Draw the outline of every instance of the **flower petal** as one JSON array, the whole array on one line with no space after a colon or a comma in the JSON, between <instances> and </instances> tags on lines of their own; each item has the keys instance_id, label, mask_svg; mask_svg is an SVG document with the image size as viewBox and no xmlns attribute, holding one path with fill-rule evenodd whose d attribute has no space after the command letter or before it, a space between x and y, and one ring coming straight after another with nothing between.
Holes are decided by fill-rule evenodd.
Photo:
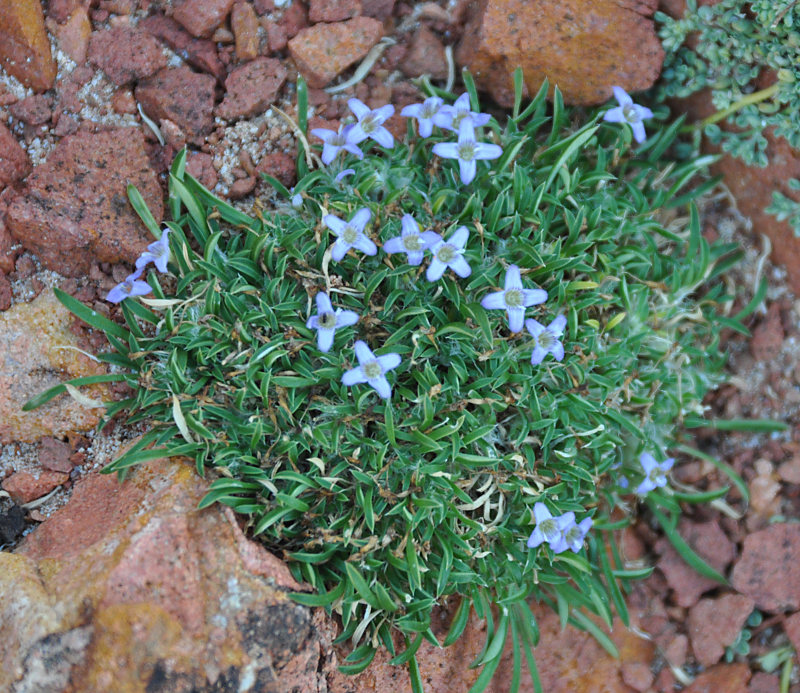
<instances>
[{"instance_id":1,"label":"flower petal","mask_svg":"<svg viewBox=\"0 0 800 693\"><path fill-rule=\"evenodd\" d=\"M496 291L483 297L481 301L481 306L488 310L501 309L506 309L505 296L505 291Z\"/></svg>"},{"instance_id":2,"label":"flower petal","mask_svg":"<svg viewBox=\"0 0 800 693\"><path fill-rule=\"evenodd\" d=\"M357 340L354 345L354 349L360 365L375 360L375 357L373 353L365 342L361 340Z\"/></svg>"},{"instance_id":3,"label":"flower petal","mask_svg":"<svg viewBox=\"0 0 800 693\"><path fill-rule=\"evenodd\" d=\"M344 385L349 386L359 383L367 382L367 379L360 366L347 371L342 376L341 381Z\"/></svg>"},{"instance_id":4,"label":"flower petal","mask_svg":"<svg viewBox=\"0 0 800 693\"><path fill-rule=\"evenodd\" d=\"M545 537L543 532L537 527L533 531L527 541L528 548L536 548L545 541Z\"/></svg>"},{"instance_id":5,"label":"flower petal","mask_svg":"<svg viewBox=\"0 0 800 693\"><path fill-rule=\"evenodd\" d=\"M462 184L467 185L474 180L476 173L476 161L474 160L466 161L459 159L459 173Z\"/></svg>"},{"instance_id":6,"label":"flower petal","mask_svg":"<svg viewBox=\"0 0 800 693\"><path fill-rule=\"evenodd\" d=\"M514 290L523 290L523 286L521 280L521 275L519 267L515 264L511 264L507 268L505 275L504 287L505 291Z\"/></svg>"},{"instance_id":7,"label":"flower petal","mask_svg":"<svg viewBox=\"0 0 800 693\"><path fill-rule=\"evenodd\" d=\"M634 107L638 116L641 120L648 119L652 118L654 114L650 108L636 104L635 103Z\"/></svg>"},{"instance_id":8,"label":"flower petal","mask_svg":"<svg viewBox=\"0 0 800 693\"><path fill-rule=\"evenodd\" d=\"M398 236L388 240L384 242L382 247L383 251L390 254L395 253L401 252L405 252L405 248L403 242L402 236Z\"/></svg>"},{"instance_id":9,"label":"flower petal","mask_svg":"<svg viewBox=\"0 0 800 693\"><path fill-rule=\"evenodd\" d=\"M352 246L369 256L373 256L377 254L377 247L375 243L365 235L360 234Z\"/></svg>"},{"instance_id":10,"label":"flower petal","mask_svg":"<svg viewBox=\"0 0 800 693\"><path fill-rule=\"evenodd\" d=\"M318 348L321 352L325 353L329 351L333 343L335 332L335 328L320 328L317 333L317 340Z\"/></svg>"},{"instance_id":11,"label":"flower petal","mask_svg":"<svg viewBox=\"0 0 800 693\"><path fill-rule=\"evenodd\" d=\"M633 103L633 101L629 94L621 87L617 86L612 86L612 90L615 98L620 105L624 107Z\"/></svg>"},{"instance_id":12,"label":"flower petal","mask_svg":"<svg viewBox=\"0 0 800 693\"><path fill-rule=\"evenodd\" d=\"M420 231L417 223L413 216L409 214L404 214L401 220L402 235L405 236L406 235L415 234L419 235Z\"/></svg>"},{"instance_id":13,"label":"flower petal","mask_svg":"<svg viewBox=\"0 0 800 693\"><path fill-rule=\"evenodd\" d=\"M310 131L310 134L318 138L327 143L331 138L335 137L337 133L331 130L319 128L315 128Z\"/></svg>"},{"instance_id":14,"label":"flower petal","mask_svg":"<svg viewBox=\"0 0 800 693\"><path fill-rule=\"evenodd\" d=\"M460 254L449 263L449 267L460 277L465 278L471 275L472 271L470 266L464 258Z\"/></svg>"},{"instance_id":15,"label":"flower petal","mask_svg":"<svg viewBox=\"0 0 800 693\"><path fill-rule=\"evenodd\" d=\"M446 269L447 265L434 257L431 261L426 272L426 279L430 282L437 281L442 275Z\"/></svg>"},{"instance_id":16,"label":"flower petal","mask_svg":"<svg viewBox=\"0 0 800 693\"><path fill-rule=\"evenodd\" d=\"M355 123L353 127L348 136L348 141L352 144L358 144L369 138L369 136L363 129L360 123Z\"/></svg>"},{"instance_id":17,"label":"flower petal","mask_svg":"<svg viewBox=\"0 0 800 693\"><path fill-rule=\"evenodd\" d=\"M451 108L461 110L465 110L469 111L471 107L469 93L465 92L458 97Z\"/></svg>"},{"instance_id":18,"label":"flower petal","mask_svg":"<svg viewBox=\"0 0 800 693\"><path fill-rule=\"evenodd\" d=\"M443 240L439 234L430 230L426 230L420 234L421 239L425 242L426 248L431 249L433 245Z\"/></svg>"},{"instance_id":19,"label":"flower petal","mask_svg":"<svg viewBox=\"0 0 800 693\"><path fill-rule=\"evenodd\" d=\"M350 248L350 246L340 238L337 239L332 248L331 255L332 259L337 262L341 261L347 253Z\"/></svg>"},{"instance_id":20,"label":"flower petal","mask_svg":"<svg viewBox=\"0 0 800 693\"><path fill-rule=\"evenodd\" d=\"M412 104L406 106L401 110L400 115L405 117L412 118L418 118L423 108L424 104L420 103Z\"/></svg>"},{"instance_id":21,"label":"flower petal","mask_svg":"<svg viewBox=\"0 0 800 693\"><path fill-rule=\"evenodd\" d=\"M459 154L459 148L457 143L449 142L445 143L438 143L434 145L432 149L433 153L442 158L458 158Z\"/></svg>"},{"instance_id":22,"label":"flower petal","mask_svg":"<svg viewBox=\"0 0 800 693\"><path fill-rule=\"evenodd\" d=\"M665 472L669 471L672 467L674 463L674 458L667 458L666 460L659 465L660 469Z\"/></svg>"},{"instance_id":23,"label":"flower petal","mask_svg":"<svg viewBox=\"0 0 800 693\"><path fill-rule=\"evenodd\" d=\"M358 210L350 220L349 224L361 232L363 232L364 228L371 218L371 213L369 209L365 207Z\"/></svg>"},{"instance_id":24,"label":"flower petal","mask_svg":"<svg viewBox=\"0 0 800 693\"><path fill-rule=\"evenodd\" d=\"M538 305L547 301L548 295L547 291L540 289L522 289L523 301L523 306L528 307Z\"/></svg>"},{"instance_id":25,"label":"flower petal","mask_svg":"<svg viewBox=\"0 0 800 693\"><path fill-rule=\"evenodd\" d=\"M306 323L306 327L310 329L317 329L318 327L318 316L310 316Z\"/></svg>"},{"instance_id":26,"label":"flower petal","mask_svg":"<svg viewBox=\"0 0 800 693\"><path fill-rule=\"evenodd\" d=\"M555 336L560 337L564 332L566 326L567 320L563 314L559 315L549 324L547 329Z\"/></svg>"},{"instance_id":27,"label":"flower petal","mask_svg":"<svg viewBox=\"0 0 800 693\"><path fill-rule=\"evenodd\" d=\"M420 119L418 122L418 131L420 136L426 138L431 136L433 129L433 123L432 119Z\"/></svg>"},{"instance_id":28,"label":"flower petal","mask_svg":"<svg viewBox=\"0 0 800 693\"><path fill-rule=\"evenodd\" d=\"M336 328L344 327L353 325L357 323L360 317L356 312L349 310L338 310L335 315L336 320L335 325Z\"/></svg>"},{"instance_id":29,"label":"flower petal","mask_svg":"<svg viewBox=\"0 0 800 693\"><path fill-rule=\"evenodd\" d=\"M359 159L363 159L363 153L360 148L355 145L357 144L351 143L346 143L342 148L355 156Z\"/></svg>"},{"instance_id":30,"label":"flower petal","mask_svg":"<svg viewBox=\"0 0 800 693\"><path fill-rule=\"evenodd\" d=\"M658 466L656 461L651 454L644 452L640 455L639 460L640 464L643 469L645 474L649 474L654 468Z\"/></svg>"},{"instance_id":31,"label":"flower petal","mask_svg":"<svg viewBox=\"0 0 800 693\"><path fill-rule=\"evenodd\" d=\"M503 152L502 148L498 145L487 143L476 143L474 153L475 159L482 160L491 160L499 158Z\"/></svg>"},{"instance_id":32,"label":"flower petal","mask_svg":"<svg viewBox=\"0 0 800 693\"><path fill-rule=\"evenodd\" d=\"M327 166L335 159L341 147L330 144L326 142L323 146L323 149L321 157L322 163Z\"/></svg>"},{"instance_id":33,"label":"flower petal","mask_svg":"<svg viewBox=\"0 0 800 693\"><path fill-rule=\"evenodd\" d=\"M543 360L547 353L547 350L544 349L537 344L532 353L531 358L531 364L536 365L540 364Z\"/></svg>"},{"instance_id":34,"label":"flower petal","mask_svg":"<svg viewBox=\"0 0 800 693\"><path fill-rule=\"evenodd\" d=\"M325 225L338 236L343 233L348 224L344 221L334 215L328 214L323 216L322 220Z\"/></svg>"},{"instance_id":35,"label":"flower petal","mask_svg":"<svg viewBox=\"0 0 800 693\"><path fill-rule=\"evenodd\" d=\"M655 490L656 486L653 482L648 479L644 479L639 485L636 490L636 493L640 495L646 495L650 491Z\"/></svg>"},{"instance_id":36,"label":"flower petal","mask_svg":"<svg viewBox=\"0 0 800 693\"><path fill-rule=\"evenodd\" d=\"M645 125L641 122L637 122L630 124L632 129L634 138L637 143L641 143L645 141L646 137Z\"/></svg>"},{"instance_id":37,"label":"flower petal","mask_svg":"<svg viewBox=\"0 0 800 693\"><path fill-rule=\"evenodd\" d=\"M622 107L614 107L605 112L603 116L603 120L607 122L627 122L624 116Z\"/></svg>"},{"instance_id":38,"label":"flower petal","mask_svg":"<svg viewBox=\"0 0 800 693\"><path fill-rule=\"evenodd\" d=\"M543 502L538 502L534 504L533 512L536 523L540 524L544 521L552 518L553 517L551 513L547 507Z\"/></svg>"},{"instance_id":39,"label":"flower petal","mask_svg":"<svg viewBox=\"0 0 800 693\"><path fill-rule=\"evenodd\" d=\"M475 127L480 127L487 124L491 118L490 114L480 113L475 113L471 113L471 118Z\"/></svg>"},{"instance_id":40,"label":"flower petal","mask_svg":"<svg viewBox=\"0 0 800 693\"><path fill-rule=\"evenodd\" d=\"M459 249L463 249L469 237L469 232L466 226L461 226L455 230L448 240L447 242Z\"/></svg>"},{"instance_id":41,"label":"flower petal","mask_svg":"<svg viewBox=\"0 0 800 693\"><path fill-rule=\"evenodd\" d=\"M557 361L561 361L563 358L565 353L563 344L559 341L555 341L549 350Z\"/></svg>"},{"instance_id":42,"label":"flower petal","mask_svg":"<svg viewBox=\"0 0 800 693\"><path fill-rule=\"evenodd\" d=\"M376 121L381 124L394 115L395 108L392 104L387 104L372 111Z\"/></svg>"},{"instance_id":43,"label":"flower petal","mask_svg":"<svg viewBox=\"0 0 800 693\"><path fill-rule=\"evenodd\" d=\"M523 331L525 310L521 307L509 307L507 310L509 330L513 333L517 333Z\"/></svg>"},{"instance_id":44,"label":"flower petal","mask_svg":"<svg viewBox=\"0 0 800 693\"><path fill-rule=\"evenodd\" d=\"M381 398L388 399L391 397L391 387L388 381L384 376L380 376L380 377L368 380L369 385L374 388Z\"/></svg>"},{"instance_id":45,"label":"flower petal","mask_svg":"<svg viewBox=\"0 0 800 693\"><path fill-rule=\"evenodd\" d=\"M106 298L107 301L115 303L119 303L131 294L127 291L126 292L124 283L121 283L111 289L107 295Z\"/></svg>"},{"instance_id":46,"label":"flower petal","mask_svg":"<svg viewBox=\"0 0 800 693\"><path fill-rule=\"evenodd\" d=\"M540 323L534 319L529 319L525 321L525 326L530 334L538 340L539 335L546 329L545 326Z\"/></svg>"},{"instance_id":47,"label":"flower petal","mask_svg":"<svg viewBox=\"0 0 800 693\"><path fill-rule=\"evenodd\" d=\"M396 368L401 362L401 358L399 354L395 353L390 353L377 357L377 360L381 367L384 373Z\"/></svg>"},{"instance_id":48,"label":"flower petal","mask_svg":"<svg viewBox=\"0 0 800 693\"><path fill-rule=\"evenodd\" d=\"M373 131L370 135L372 139L385 148L390 149L394 147L394 139L391 133L385 127L379 127Z\"/></svg>"},{"instance_id":49,"label":"flower petal","mask_svg":"<svg viewBox=\"0 0 800 693\"><path fill-rule=\"evenodd\" d=\"M358 120L362 120L365 116L369 114L371 109L365 104L357 98L350 98L347 103L350 110L354 113Z\"/></svg>"},{"instance_id":50,"label":"flower petal","mask_svg":"<svg viewBox=\"0 0 800 693\"><path fill-rule=\"evenodd\" d=\"M333 308L330 300L327 294L323 291L319 291L315 297L318 315L322 315L324 313L328 313L333 312Z\"/></svg>"},{"instance_id":51,"label":"flower petal","mask_svg":"<svg viewBox=\"0 0 800 693\"><path fill-rule=\"evenodd\" d=\"M407 251L407 260L410 265L417 266L421 264L424 258L424 252L420 250L421 251Z\"/></svg>"}]
</instances>

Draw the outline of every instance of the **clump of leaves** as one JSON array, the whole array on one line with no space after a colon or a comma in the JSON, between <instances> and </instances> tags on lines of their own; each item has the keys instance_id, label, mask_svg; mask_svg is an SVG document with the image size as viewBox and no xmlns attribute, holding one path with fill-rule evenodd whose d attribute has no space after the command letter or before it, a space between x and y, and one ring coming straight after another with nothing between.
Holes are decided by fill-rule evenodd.
<instances>
[{"instance_id":1,"label":"clump of leaves","mask_svg":"<svg viewBox=\"0 0 800 693\"><path fill-rule=\"evenodd\" d=\"M792 147L800 148L800 65L796 59L800 44L800 11L795 0L724 0L712 5L697 6L696 0L687 0L687 9L683 17L673 18L659 11L655 16L660 26L659 32L666 54L659 90L660 98L685 97L708 87L717 112L702 121L703 131L712 143L749 164L764 167L768 164L764 131L773 127L775 136L785 138ZM776 191L767 211L790 223L800 236L800 204ZM722 120L734 127L723 129L717 124Z\"/></svg>"},{"instance_id":2,"label":"clump of leaves","mask_svg":"<svg viewBox=\"0 0 800 693\"><path fill-rule=\"evenodd\" d=\"M167 296L156 273L147 276L155 297L121 302L127 327L105 319L63 293L59 298L84 320L106 331L114 352L100 356L124 372L101 377L126 380L136 391L130 399L108 405L107 419L126 409L129 421L149 421L153 428L105 470L121 472L146 459L187 454L212 481L203 506L221 502L248 516L251 532L287 561L294 576L316 590L293 597L338 615L353 649L342 669L353 674L368 666L378 647L389 649L395 664L408 663L414 690L423 690L414 655L424 638L439 645L430 625L432 608L459 604L445 646L459 639L473 610L488 622L486 645L472 666L483 667L472 690L482 691L492 677L509 636L514 644L512 691L519 687L522 653L540 690L531 651L539 636L528 600L547 602L569 623L588 629L613 653L614 646L598 623L629 622L623 594L628 582L650 572L626 568L613 541L643 480L642 452L662 457L682 444L681 426L704 426L702 398L721 378L720 329L743 330L737 318L720 314L729 297L720 278L737 257L734 246L704 240L693 200L714 182L697 180L710 158L670 166L661 162L681 123L660 130L633 154L629 129L566 109L557 90L552 108L545 102L547 84L523 110L519 73L516 105L506 123L489 122L489 136L504 152L492 165L481 162L471 186L461 183L455 163L433 157L431 141L415 137L410 124L405 144L344 163L355 172L337 177L339 163L313 169L311 152L301 148L298 185L291 192L271 181L286 202L254 219L215 197L184 171L185 155L179 155L170 174L170 270L178 280ZM347 220L366 208L373 223L363 229L378 246L400 235L404 214L446 239L462 226L469 230L463 256L473 270L467 278L448 271L432 282L403 253L349 254L333 262L330 214ZM547 300L526 310L544 326L563 314L563 361L551 349L532 364L534 333L508 331L505 314L480 304L499 288L512 264L519 267L526 288L547 291ZM726 492L679 493L655 478L670 466L664 462L646 488L648 506L684 556L721 581L674 532L682 501L708 501ZM355 340L391 358L391 397L344 375L356 367ZM324 291L336 307L359 315L336 330L329 351L319 349L314 297ZM539 522L572 514L584 524L557 549L542 526L539 540L525 543ZM155 237L161 232L137 192L130 190L131 201ZM298 127L305 132L305 90L299 84ZM477 93L467 79L473 110L478 110ZM55 394L56 389L29 403L34 407Z\"/></svg>"}]
</instances>

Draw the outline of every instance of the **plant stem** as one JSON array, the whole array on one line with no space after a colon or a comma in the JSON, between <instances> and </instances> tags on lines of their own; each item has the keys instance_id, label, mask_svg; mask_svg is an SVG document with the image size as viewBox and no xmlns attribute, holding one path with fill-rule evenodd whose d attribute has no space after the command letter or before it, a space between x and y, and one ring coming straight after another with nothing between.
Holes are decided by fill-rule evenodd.
<instances>
[{"instance_id":1,"label":"plant stem","mask_svg":"<svg viewBox=\"0 0 800 693\"><path fill-rule=\"evenodd\" d=\"M707 125L721 121L742 108L748 105L758 103L768 99L774 95L779 90L780 82L776 83L764 89L749 94L725 109L717 112L695 124L684 126L680 131L690 131L703 128Z\"/></svg>"}]
</instances>

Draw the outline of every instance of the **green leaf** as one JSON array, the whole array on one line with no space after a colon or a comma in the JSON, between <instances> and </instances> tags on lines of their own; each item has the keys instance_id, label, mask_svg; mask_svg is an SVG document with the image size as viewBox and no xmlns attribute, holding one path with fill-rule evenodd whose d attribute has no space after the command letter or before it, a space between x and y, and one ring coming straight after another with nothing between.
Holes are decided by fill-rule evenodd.
<instances>
[{"instance_id":1,"label":"green leaf","mask_svg":"<svg viewBox=\"0 0 800 693\"><path fill-rule=\"evenodd\" d=\"M93 310L72 296L58 288L54 288L53 291L58 300L71 312L79 318L91 326L109 335L113 335L126 342L127 342L131 334L124 327L110 320L104 316Z\"/></svg>"},{"instance_id":2,"label":"green leaf","mask_svg":"<svg viewBox=\"0 0 800 693\"><path fill-rule=\"evenodd\" d=\"M129 200L134 210L151 233L155 239L159 239L162 231L149 209L141 194L134 185L128 184L126 189Z\"/></svg>"},{"instance_id":3,"label":"green leaf","mask_svg":"<svg viewBox=\"0 0 800 693\"><path fill-rule=\"evenodd\" d=\"M448 634L443 642L443 646L447 647L453 644L460 638L464 631L468 622L472 603L471 599L466 596L462 596L461 601L452 621Z\"/></svg>"},{"instance_id":4,"label":"green leaf","mask_svg":"<svg viewBox=\"0 0 800 693\"><path fill-rule=\"evenodd\" d=\"M71 385L76 387L109 382L116 382L125 381L128 377L124 374L103 374L105 375L85 376L71 379L53 387L27 401L22 407L22 411L30 411L41 406L55 397L67 391L66 385Z\"/></svg>"},{"instance_id":5,"label":"green leaf","mask_svg":"<svg viewBox=\"0 0 800 693\"><path fill-rule=\"evenodd\" d=\"M370 589L366 581L356 567L348 561L345 565L345 570L348 578L357 592L368 604L374 608L380 608L378 600L376 596Z\"/></svg>"}]
</instances>

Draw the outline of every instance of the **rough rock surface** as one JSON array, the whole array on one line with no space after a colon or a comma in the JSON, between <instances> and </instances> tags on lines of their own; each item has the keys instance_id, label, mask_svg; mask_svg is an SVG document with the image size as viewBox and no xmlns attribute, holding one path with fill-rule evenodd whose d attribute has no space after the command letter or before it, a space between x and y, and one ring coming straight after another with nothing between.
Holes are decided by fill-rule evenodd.
<instances>
[{"instance_id":1,"label":"rough rock surface","mask_svg":"<svg viewBox=\"0 0 800 693\"><path fill-rule=\"evenodd\" d=\"M226 75L226 70L219 58L214 42L210 40L195 38L180 25L172 19L161 15L152 15L141 22L139 26L166 44L174 51L183 57L189 65L213 75L218 81L223 82Z\"/></svg>"},{"instance_id":2,"label":"rough rock surface","mask_svg":"<svg viewBox=\"0 0 800 693\"><path fill-rule=\"evenodd\" d=\"M166 66L167 60L157 39L147 32L121 25L107 30L93 32L90 38L88 52L89 61L104 71L115 85L121 86L135 80L151 76Z\"/></svg>"},{"instance_id":3,"label":"rough rock surface","mask_svg":"<svg viewBox=\"0 0 800 693\"><path fill-rule=\"evenodd\" d=\"M34 442L44 435L62 435L69 431L82 431L92 429L99 422L99 410L85 409L67 395L61 395L39 408L28 412L21 411L22 405L29 399L70 378L103 373L102 367L75 349L78 339L69 329L72 317L51 291L43 291L32 303L15 305L0 315L0 443L5 444L13 441ZM108 399L107 390L102 386L91 386L81 390L92 399Z\"/></svg>"},{"instance_id":4,"label":"rough rock surface","mask_svg":"<svg viewBox=\"0 0 800 693\"><path fill-rule=\"evenodd\" d=\"M259 46L259 38L258 31L259 23L255 10L248 2L239 2L234 4L231 14L231 29L235 38L235 50L237 58L241 61L249 61L254 59L258 56Z\"/></svg>"},{"instance_id":5,"label":"rough rock surface","mask_svg":"<svg viewBox=\"0 0 800 693\"><path fill-rule=\"evenodd\" d=\"M750 669L746 663L734 663L732 664L719 664L698 675L694 682L684 689L684 693L748 693L747 684L750 678Z\"/></svg>"},{"instance_id":6,"label":"rough rock surface","mask_svg":"<svg viewBox=\"0 0 800 693\"><path fill-rule=\"evenodd\" d=\"M362 14L362 0L310 0L309 4L308 15L309 21L313 23L324 22L335 22L345 20ZM375 4L372 0L368 0L367 5Z\"/></svg>"},{"instance_id":7,"label":"rough rock surface","mask_svg":"<svg viewBox=\"0 0 800 693\"><path fill-rule=\"evenodd\" d=\"M57 70L45 29L42 8L39 0L0 0L0 65L10 74L19 79L22 84L40 92L51 88L55 81Z\"/></svg>"},{"instance_id":8,"label":"rough rock surface","mask_svg":"<svg viewBox=\"0 0 800 693\"><path fill-rule=\"evenodd\" d=\"M79 276L87 273L93 257L106 262L133 262L150 240L141 222L129 204L126 191L128 184L134 184L144 198L155 218L160 221L163 215L161 187L145 153L143 136L139 128L117 128L97 133L81 131L62 140L43 165L38 166L26 180L24 189L13 197L9 205L7 223L11 235L39 257L42 263L66 276Z\"/></svg>"},{"instance_id":9,"label":"rough rock surface","mask_svg":"<svg viewBox=\"0 0 800 693\"><path fill-rule=\"evenodd\" d=\"M175 7L174 19L187 29L191 34L198 38L210 36L213 32L225 19L231 10L234 0L185 0Z\"/></svg>"},{"instance_id":10,"label":"rough rock surface","mask_svg":"<svg viewBox=\"0 0 800 693\"><path fill-rule=\"evenodd\" d=\"M0 191L7 186L14 184L26 176L32 169L27 155L13 135L4 124L0 123Z\"/></svg>"},{"instance_id":11,"label":"rough rock surface","mask_svg":"<svg viewBox=\"0 0 800 693\"><path fill-rule=\"evenodd\" d=\"M747 536L744 542L741 556L734 568L732 575L732 586L740 592L752 598L759 609L770 612L779 612L800 609L800 524L792 523L773 524L763 530ZM769 566L769 570L765 570L765 566Z\"/></svg>"},{"instance_id":12,"label":"rough rock surface","mask_svg":"<svg viewBox=\"0 0 800 693\"><path fill-rule=\"evenodd\" d=\"M347 21L333 24L322 23L302 30L288 43L290 53L300 71L307 80L310 87L324 87L345 69L363 58L368 52L383 36L383 26L381 22L368 17L356 17Z\"/></svg>"},{"instance_id":13,"label":"rough rock surface","mask_svg":"<svg viewBox=\"0 0 800 693\"><path fill-rule=\"evenodd\" d=\"M19 471L6 478L0 485L9 495L12 501L20 505L28 503L45 495L58 486L66 482L69 478L67 473L52 471L45 471L35 474L25 471Z\"/></svg>"},{"instance_id":14,"label":"rough rock surface","mask_svg":"<svg viewBox=\"0 0 800 693\"><path fill-rule=\"evenodd\" d=\"M233 70L225 81L226 94L224 99L217 109L217 115L228 120L256 115L265 110L274 100L280 88L286 80L287 70L278 59L258 58Z\"/></svg>"},{"instance_id":15,"label":"rough rock surface","mask_svg":"<svg viewBox=\"0 0 800 693\"><path fill-rule=\"evenodd\" d=\"M456 61L471 70L479 86L489 91L498 102L507 106L513 104L512 73L517 66L522 67L528 91L535 94L545 77L560 89L567 103L585 105L602 103L612 96L611 85L619 85L631 93L651 87L660 73L664 55L651 18L658 4L658 0L538 0L477 0L469 5L473 12L456 52Z\"/></svg>"},{"instance_id":16,"label":"rough rock surface","mask_svg":"<svg viewBox=\"0 0 800 693\"><path fill-rule=\"evenodd\" d=\"M195 73L185 65L174 68L165 68L152 77L139 83L134 91L136 99L141 105L146 114L157 122L163 119L170 119L191 139L201 138L209 132L213 126L213 117L215 80L211 75Z\"/></svg>"},{"instance_id":17,"label":"rough rock surface","mask_svg":"<svg viewBox=\"0 0 800 693\"><path fill-rule=\"evenodd\" d=\"M89 40L92 28L86 8L81 6L76 9L65 23L60 25L57 30L57 36L60 49L79 65L84 64L87 57Z\"/></svg>"},{"instance_id":18,"label":"rough rock surface","mask_svg":"<svg viewBox=\"0 0 800 693\"><path fill-rule=\"evenodd\" d=\"M690 611L688 623L694 655L698 662L707 667L718 662L722 658L726 646L732 645L754 608L754 601L745 595L726 594L716 599L702 599Z\"/></svg>"}]
</instances>

